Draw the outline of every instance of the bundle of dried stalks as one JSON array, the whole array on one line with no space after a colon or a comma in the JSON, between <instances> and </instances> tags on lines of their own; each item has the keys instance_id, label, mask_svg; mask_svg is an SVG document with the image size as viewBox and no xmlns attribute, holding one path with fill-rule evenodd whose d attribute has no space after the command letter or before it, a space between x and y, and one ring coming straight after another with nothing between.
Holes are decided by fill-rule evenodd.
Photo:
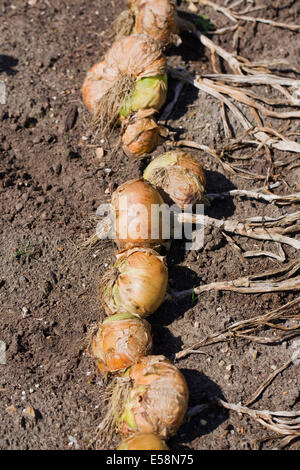
<instances>
[{"instance_id":1,"label":"bundle of dried stalks","mask_svg":"<svg viewBox=\"0 0 300 470\"><path fill-rule=\"evenodd\" d=\"M216 85L211 81L198 77L195 79L190 76L186 70L180 69L169 69L169 72L172 77L185 81L200 90L214 97L229 108L242 127L253 135L258 144L261 143L271 148L300 153L300 144L296 142L279 135L279 132L274 137L274 130L261 126L259 118L257 127L253 126L236 105L223 94L228 95L236 101L243 103L248 105L250 109L256 109L268 115L279 118L288 119L291 117L300 117L300 112L296 112L278 113L272 110L268 110L242 92L238 88L230 87L226 87L220 84ZM256 99L263 100L263 98L256 97ZM298 85L300 88L300 80L298 80Z\"/></svg>"},{"instance_id":2,"label":"bundle of dried stalks","mask_svg":"<svg viewBox=\"0 0 300 470\"><path fill-rule=\"evenodd\" d=\"M265 240L277 242L289 245L298 250L300 249L300 240L295 239L285 235L291 233L296 233L300 231L300 211L291 214L287 214L276 218L262 217L253 217L243 220L245 221L229 220L222 220L216 219L203 215L197 215L189 213L181 213L177 215L178 221L181 223L192 223L206 226L214 226L226 232L234 233L234 234L260 240Z\"/></svg>"},{"instance_id":3,"label":"bundle of dried stalks","mask_svg":"<svg viewBox=\"0 0 300 470\"><path fill-rule=\"evenodd\" d=\"M300 322L291 327L286 327L279 323L281 323L288 319L295 319L299 317L299 311L298 307L300 302L300 297L297 298L280 307L265 314L248 319L235 322L222 330L205 337L190 347L181 351L176 354L176 359L180 359L198 350L198 348L221 342L228 342L237 339L243 339L263 344L271 344L278 343L291 338L299 334ZM267 328L271 328L276 329L277 336L270 337L258 335L259 332Z\"/></svg>"},{"instance_id":4,"label":"bundle of dried stalks","mask_svg":"<svg viewBox=\"0 0 300 470\"><path fill-rule=\"evenodd\" d=\"M290 443L291 441L300 437L300 410L292 411L280 411L256 410L249 408L238 403L238 404L229 403L221 399L217 399L218 404L225 408L239 413L248 415L268 429L286 437L281 440L280 448L284 447Z\"/></svg>"},{"instance_id":5,"label":"bundle of dried stalks","mask_svg":"<svg viewBox=\"0 0 300 470\"><path fill-rule=\"evenodd\" d=\"M270 25L274 27L285 29L296 32L300 31L300 25L296 25L277 22L269 19L257 17L248 16L248 13L256 11L266 7L261 6L248 8L243 12L238 13L234 11L230 7L226 7L220 6L214 2L207 0L188 0L194 3L198 3L201 5L209 6L219 13L221 13L233 22L236 23L238 20L251 22L256 23L262 23Z\"/></svg>"},{"instance_id":6,"label":"bundle of dried stalks","mask_svg":"<svg viewBox=\"0 0 300 470\"><path fill-rule=\"evenodd\" d=\"M179 292L174 292L175 297L180 298L192 295L196 295L213 290L222 290L243 293L261 293L285 291L296 291L300 290L300 261L296 260L278 269L266 271L259 274L251 275L242 277L229 281L223 281L215 282Z\"/></svg>"},{"instance_id":7,"label":"bundle of dried stalks","mask_svg":"<svg viewBox=\"0 0 300 470\"><path fill-rule=\"evenodd\" d=\"M252 199L262 200L266 202L278 204L278 205L285 204L289 204L296 203L300 202L300 193L289 194L287 195L282 195L272 194L269 190L279 186L281 184L278 182L268 187L255 190L245 190L237 189L229 191L218 193L207 194L206 197L208 200L221 199L228 197L236 197L234 196L242 197L246 197ZM269 192L266 193L262 192L264 189Z\"/></svg>"}]
</instances>

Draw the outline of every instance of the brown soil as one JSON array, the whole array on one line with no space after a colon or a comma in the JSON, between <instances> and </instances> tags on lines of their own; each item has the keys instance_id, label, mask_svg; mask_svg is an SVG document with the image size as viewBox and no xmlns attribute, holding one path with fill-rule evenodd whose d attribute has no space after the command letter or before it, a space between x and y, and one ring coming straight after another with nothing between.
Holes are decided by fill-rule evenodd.
<instances>
[{"instance_id":1,"label":"brown soil","mask_svg":"<svg viewBox=\"0 0 300 470\"><path fill-rule=\"evenodd\" d=\"M83 243L95 231L95 209L110 198L108 191L131 178L140 176L147 161L131 161L120 151L112 151L118 138L117 132L108 142L100 143L106 152L101 161L96 155L88 129L88 116L81 101L80 88L88 68L101 58L111 43L106 31L124 7L124 1L91 0L87 2L76 0L60 0L31 2L2 0L0 7L0 79L6 83L7 105L0 105L0 149L1 265L0 288L0 339L7 344L7 365L0 365L0 449L94 449L93 439L104 411L103 402L104 383L85 350L85 341L89 331L104 313L96 293L99 278L114 258L114 249L110 243L84 248ZM176 363L187 379L190 391L190 407L219 396L233 403L244 402L272 372L290 358L292 340L270 346L243 341L218 344L203 349L206 354L191 355ZM178 302L166 301L150 320L154 335L154 353L173 359L176 352L232 322L266 312L295 298L291 293L252 295L213 292L201 295L196 301L190 298ZM178 290L217 280L230 279L278 266L279 262L266 258L251 258L242 263L220 232L207 230L204 250L186 252L182 242L174 242L168 255L171 287ZM253 449L262 439L275 436L250 418L213 406L186 423L169 443L170 449ZM225 142L219 104L213 99L186 86L168 124L177 137L185 137L212 146ZM300 68L300 42L298 34L260 24L243 26L238 52L249 59L268 60L281 57ZM293 365L278 376L255 404L254 408L277 410L299 409L299 366ZM279 207L256 201L236 198L213 202L207 214L220 218L265 215L272 216L296 210L293 206ZM185 34L182 45L167 52L170 65L183 65L192 72L210 71L210 56L196 40ZM262 182L229 176L213 158L197 151L192 151L207 169L208 192L218 192L234 188L260 187ZM300 2L288 0L277 2L267 0L268 7L258 14L282 22L299 23ZM286 183L289 193L299 189L299 172L281 170L280 175ZM249 162L248 169L263 174L267 173L268 161L263 153ZM276 248L271 244L234 237L238 244L247 249ZM223 16L205 7L203 12L219 27L227 23ZM233 34L213 38L226 49L231 50ZM276 449L279 441L272 439L260 444L263 449ZM297 256L295 250L286 248L289 260ZM288 449L300 449L299 441L291 444ZM159 154L167 147L163 143L154 154ZM298 122L291 122L289 130L297 129ZM284 158L284 153L275 153L274 158ZM186 8L187 3L181 2L180 9ZM170 80L170 98L174 86ZM272 121L277 129L282 123Z\"/></svg>"}]
</instances>

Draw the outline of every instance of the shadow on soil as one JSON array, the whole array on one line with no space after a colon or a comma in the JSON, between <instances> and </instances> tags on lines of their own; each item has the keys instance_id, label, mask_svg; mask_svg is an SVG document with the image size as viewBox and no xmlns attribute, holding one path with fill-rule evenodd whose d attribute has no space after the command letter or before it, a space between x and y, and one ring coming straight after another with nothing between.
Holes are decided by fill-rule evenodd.
<instances>
[{"instance_id":1,"label":"shadow on soil","mask_svg":"<svg viewBox=\"0 0 300 470\"><path fill-rule=\"evenodd\" d=\"M8 75L15 75L18 71L13 68L16 67L19 61L19 60L13 57L8 55L4 55L0 54L0 73L4 72Z\"/></svg>"},{"instance_id":2,"label":"shadow on soil","mask_svg":"<svg viewBox=\"0 0 300 470\"><path fill-rule=\"evenodd\" d=\"M225 399L223 394L221 388L206 375L192 369L180 369L186 380L190 392L189 409L199 405L211 402L206 409L190 418L187 419L180 429L176 437L169 442L170 448L175 451L186 450L191 450L184 443L190 443L195 439L210 433L228 418L228 411L213 403L213 400L217 398Z\"/></svg>"}]
</instances>

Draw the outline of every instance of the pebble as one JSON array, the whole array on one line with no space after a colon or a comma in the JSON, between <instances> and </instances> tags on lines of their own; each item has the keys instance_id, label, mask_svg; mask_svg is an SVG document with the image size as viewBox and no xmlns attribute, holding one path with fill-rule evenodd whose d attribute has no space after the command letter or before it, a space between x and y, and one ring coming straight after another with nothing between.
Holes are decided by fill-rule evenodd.
<instances>
[{"instance_id":1,"label":"pebble","mask_svg":"<svg viewBox=\"0 0 300 470\"><path fill-rule=\"evenodd\" d=\"M23 207L23 203L19 202L21 203L17 203L15 207L15 208L17 212L21 211L21 210Z\"/></svg>"},{"instance_id":2,"label":"pebble","mask_svg":"<svg viewBox=\"0 0 300 470\"><path fill-rule=\"evenodd\" d=\"M10 413L11 414L15 412L16 410L15 406L13 405L10 406L6 408L6 412Z\"/></svg>"},{"instance_id":3,"label":"pebble","mask_svg":"<svg viewBox=\"0 0 300 470\"><path fill-rule=\"evenodd\" d=\"M223 367L225 364L225 363L222 359L219 363L219 366Z\"/></svg>"},{"instance_id":4,"label":"pebble","mask_svg":"<svg viewBox=\"0 0 300 470\"><path fill-rule=\"evenodd\" d=\"M35 412L34 410L31 406L27 406L23 411L23 413L24 413L28 416L32 418L36 417L35 416Z\"/></svg>"},{"instance_id":5,"label":"pebble","mask_svg":"<svg viewBox=\"0 0 300 470\"><path fill-rule=\"evenodd\" d=\"M104 153L104 149L101 147L97 148L96 149L96 154L97 158L101 159L102 157L103 159Z\"/></svg>"},{"instance_id":6,"label":"pebble","mask_svg":"<svg viewBox=\"0 0 300 470\"><path fill-rule=\"evenodd\" d=\"M22 317L25 318L29 317L30 315L29 310L28 308L24 306L23 308L22 306Z\"/></svg>"},{"instance_id":7,"label":"pebble","mask_svg":"<svg viewBox=\"0 0 300 470\"><path fill-rule=\"evenodd\" d=\"M197 7L194 3L190 2L188 5L188 10L194 13L197 13L198 12L198 8Z\"/></svg>"}]
</instances>

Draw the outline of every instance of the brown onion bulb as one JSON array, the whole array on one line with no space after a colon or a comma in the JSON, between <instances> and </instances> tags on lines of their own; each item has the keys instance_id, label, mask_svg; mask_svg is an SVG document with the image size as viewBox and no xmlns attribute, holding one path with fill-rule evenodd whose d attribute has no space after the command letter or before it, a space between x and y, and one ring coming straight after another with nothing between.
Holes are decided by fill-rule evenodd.
<instances>
[{"instance_id":1,"label":"brown onion bulb","mask_svg":"<svg viewBox=\"0 0 300 470\"><path fill-rule=\"evenodd\" d=\"M171 45L174 41L174 39L179 32L179 21L175 5L169 0L139 0L138 5L136 1L132 6L132 10L135 15L135 32L138 34L146 34L156 39L164 47Z\"/></svg>"},{"instance_id":2,"label":"brown onion bulb","mask_svg":"<svg viewBox=\"0 0 300 470\"><path fill-rule=\"evenodd\" d=\"M138 362L144 356L150 353L152 347L151 326L147 321L127 313L111 315L103 321L92 341L92 353L96 360L98 367L101 372L115 372L126 368Z\"/></svg>"},{"instance_id":3,"label":"brown onion bulb","mask_svg":"<svg viewBox=\"0 0 300 470\"><path fill-rule=\"evenodd\" d=\"M187 409L189 396L188 388L185 379L178 369L168 360L163 356L146 356L139 363L131 367L127 373L133 382L124 410L119 420L119 431L123 436L127 436L133 433L153 433L162 438L168 438L176 433L183 421Z\"/></svg>"},{"instance_id":4,"label":"brown onion bulb","mask_svg":"<svg viewBox=\"0 0 300 470\"><path fill-rule=\"evenodd\" d=\"M118 450L169 450L165 442L155 435L153 434L144 434L140 433L142 434L137 434L132 436L121 442L117 449Z\"/></svg>"},{"instance_id":5,"label":"brown onion bulb","mask_svg":"<svg viewBox=\"0 0 300 470\"><path fill-rule=\"evenodd\" d=\"M157 77L164 76L166 72L166 59L162 52L161 47L155 39L143 34L123 37L114 42L106 54L103 61L93 66L88 72L82 86L82 93L84 102L90 111L94 113L98 110L102 100L106 97L108 92L111 94L111 102L116 108L117 115L122 105L122 99L127 99L134 90L134 83L147 77ZM151 107L158 109L164 104L166 97L166 88L162 87L155 87L153 91L157 96L155 101L152 96ZM118 102L114 105L113 100L114 96ZM144 103L145 107L149 107L149 104Z\"/></svg>"},{"instance_id":6,"label":"brown onion bulb","mask_svg":"<svg viewBox=\"0 0 300 470\"><path fill-rule=\"evenodd\" d=\"M154 119L150 118L142 118L134 121L128 124L126 129L122 137L123 147L124 152L127 156L136 158L139 157L143 157L154 150L158 144L159 132L159 127L156 123Z\"/></svg>"},{"instance_id":7,"label":"brown onion bulb","mask_svg":"<svg viewBox=\"0 0 300 470\"><path fill-rule=\"evenodd\" d=\"M135 179L127 182L118 187L112 195L111 203L113 212L115 215L115 227L116 243L120 249L126 249L138 246L145 247L156 247L162 243L162 214L155 216L155 210L159 205L163 204L163 200L158 191L150 183L140 179Z\"/></svg>"},{"instance_id":8,"label":"brown onion bulb","mask_svg":"<svg viewBox=\"0 0 300 470\"><path fill-rule=\"evenodd\" d=\"M199 162L188 153L180 150L177 150L165 153L151 161L144 172L143 177L157 187L162 189L167 196L183 210L185 204L194 204L204 200L205 193L206 177L203 168Z\"/></svg>"},{"instance_id":9,"label":"brown onion bulb","mask_svg":"<svg viewBox=\"0 0 300 470\"><path fill-rule=\"evenodd\" d=\"M136 316L145 317L155 312L164 300L168 282L168 272L164 256L160 256L153 250L145 248L135 248L117 254L117 260L112 268L106 272L102 279L100 286L100 298L107 314L112 315L118 313L129 313Z\"/></svg>"}]
</instances>

